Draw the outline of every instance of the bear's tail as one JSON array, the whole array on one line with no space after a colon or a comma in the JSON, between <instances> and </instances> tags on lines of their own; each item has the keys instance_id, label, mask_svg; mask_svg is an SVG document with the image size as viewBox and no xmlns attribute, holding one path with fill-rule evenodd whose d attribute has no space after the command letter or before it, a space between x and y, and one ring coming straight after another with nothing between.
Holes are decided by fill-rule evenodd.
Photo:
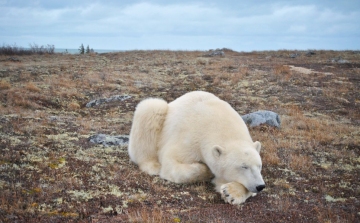
<instances>
[{"instance_id":1,"label":"bear's tail","mask_svg":"<svg viewBox=\"0 0 360 223\"><path fill-rule=\"evenodd\" d=\"M151 165L155 163L158 164L158 158L157 154L159 137L165 120L168 109L168 105L167 102L161 99L154 98L150 98L142 101L138 104L135 111L132 125L129 139L129 143L128 150L131 161L139 165L141 169L146 172L150 172L142 168L142 165Z\"/></svg>"}]
</instances>

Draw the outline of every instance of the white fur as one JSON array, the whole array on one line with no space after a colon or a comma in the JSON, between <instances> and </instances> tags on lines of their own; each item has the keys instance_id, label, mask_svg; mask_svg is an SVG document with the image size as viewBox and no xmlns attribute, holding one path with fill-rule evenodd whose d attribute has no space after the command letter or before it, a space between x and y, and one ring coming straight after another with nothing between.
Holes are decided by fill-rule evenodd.
<instances>
[{"instance_id":1,"label":"white fur","mask_svg":"<svg viewBox=\"0 0 360 223\"><path fill-rule=\"evenodd\" d=\"M185 94L169 104L160 99L146 99L137 106L130 135L129 150L130 159L138 165L142 171L152 175L159 174L161 178L178 183L187 183L208 180L215 176L212 182L215 184L215 189L220 193L226 202L237 204L243 203L247 198L258 192L256 187L265 184L260 172L262 165L260 155L261 144L252 140L246 125L240 116L229 104L210 93L198 91Z\"/></svg>"}]
</instances>

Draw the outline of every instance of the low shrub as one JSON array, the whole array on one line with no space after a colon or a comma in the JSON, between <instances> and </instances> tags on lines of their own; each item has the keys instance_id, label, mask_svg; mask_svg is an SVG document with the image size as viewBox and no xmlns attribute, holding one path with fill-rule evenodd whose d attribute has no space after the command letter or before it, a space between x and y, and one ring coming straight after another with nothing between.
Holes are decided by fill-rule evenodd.
<instances>
[{"instance_id":1,"label":"low shrub","mask_svg":"<svg viewBox=\"0 0 360 223\"><path fill-rule=\"evenodd\" d=\"M8 45L4 44L0 48L0 55L23 55L42 54L54 54L55 52L55 46L53 45L47 44L46 46L42 45L40 46L34 43L35 44L30 44L30 48L26 48L18 46L15 44L11 45L7 44Z\"/></svg>"}]
</instances>

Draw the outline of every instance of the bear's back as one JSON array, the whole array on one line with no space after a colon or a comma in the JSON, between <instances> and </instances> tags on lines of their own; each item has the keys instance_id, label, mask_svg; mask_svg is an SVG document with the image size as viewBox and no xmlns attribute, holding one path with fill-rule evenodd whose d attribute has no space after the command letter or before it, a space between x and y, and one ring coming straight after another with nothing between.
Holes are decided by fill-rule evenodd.
<instances>
[{"instance_id":1,"label":"bear's back","mask_svg":"<svg viewBox=\"0 0 360 223\"><path fill-rule=\"evenodd\" d=\"M191 106L195 104L210 100L215 99L221 100L219 98L212 94L207 92L201 91L192 91L194 92L190 92L183 95L170 103L169 104L170 107L187 106Z\"/></svg>"},{"instance_id":2,"label":"bear's back","mask_svg":"<svg viewBox=\"0 0 360 223\"><path fill-rule=\"evenodd\" d=\"M196 137L196 138L200 137L204 140L206 135L210 139L218 140L216 139L221 137L224 141L227 138L244 137L251 140L249 133L245 124L240 116L229 104L210 93L201 91L193 91L182 96L170 103L166 120L164 124L163 135L167 140L174 137L178 138L185 138L187 139Z\"/></svg>"}]
</instances>

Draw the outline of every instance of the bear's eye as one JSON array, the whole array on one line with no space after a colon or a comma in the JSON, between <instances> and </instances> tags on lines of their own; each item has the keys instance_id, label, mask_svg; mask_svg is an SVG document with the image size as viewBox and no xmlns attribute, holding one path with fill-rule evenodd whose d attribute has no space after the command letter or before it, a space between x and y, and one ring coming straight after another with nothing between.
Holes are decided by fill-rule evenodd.
<instances>
[{"instance_id":1,"label":"bear's eye","mask_svg":"<svg viewBox=\"0 0 360 223\"><path fill-rule=\"evenodd\" d=\"M243 166L240 168L244 169L248 169L248 166Z\"/></svg>"}]
</instances>

